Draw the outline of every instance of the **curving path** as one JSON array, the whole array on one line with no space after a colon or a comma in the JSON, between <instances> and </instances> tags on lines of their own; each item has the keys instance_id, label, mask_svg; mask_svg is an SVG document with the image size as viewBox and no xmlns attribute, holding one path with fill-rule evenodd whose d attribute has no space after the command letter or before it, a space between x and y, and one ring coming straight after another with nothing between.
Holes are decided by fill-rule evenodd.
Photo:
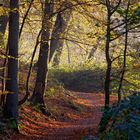
<instances>
[{"instance_id":1,"label":"curving path","mask_svg":"<svg viewBox=\"0 0 140 140\"><path fill-rule=\"evenodd\" d=\"M102 115L101 108L103 107L104 103L104 98L103 94L89 93L74 93L77 97L74 101L82 105L85 108L79 113L70 113L69 111L65 112L65 117L66 115L68 119L59 120L55 120L49 119L41 114L38 113L33 111L28 108L23 109L22 117L24 118L22 122L23 126L21 126L21 134L15 136L10 139L17 140L45 140L79 140L83 137L87 135L97 135L98 125L100 121ZM115 102L116 98L117 97L111 97L111 101Z\"/></svg>"}]
</instances>

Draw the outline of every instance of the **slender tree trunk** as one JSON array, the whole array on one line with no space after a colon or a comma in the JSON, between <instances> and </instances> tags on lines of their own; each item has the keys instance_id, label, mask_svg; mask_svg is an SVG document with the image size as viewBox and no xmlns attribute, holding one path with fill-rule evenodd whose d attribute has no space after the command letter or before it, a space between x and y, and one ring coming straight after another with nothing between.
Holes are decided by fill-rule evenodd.
<instances>
[{"instance_id":1,"label":"slender tree trunk","mask_svg":"<svg viewBox=\"0 0 140 140\"><path fill-rule=\"evenodd\" d=\"M8 16L5 11L4 15L0 16L0 31L4 36L5 33L8 21ZM8 8L9 7L9 3L8 0L5 0L5 2L3 6L3 8Z\"/></svg>"},{"instance_id":2,"label":"slender tree trunk","mask_svg":"<svg viewBox=\"0 0 140 140\"><path fill-rule=\"evenodd\" d=\"M105 108L106 110L109 106L110 100L110 90L111 78L112 62L110 55L110 42L114 40L111 40L111 17L118 8L121 2L121 0L119 0L116 6L112 9L111 5L111 1L110 0L106 0L107 14L107 27L106 40L105 53L107 65L106 74L104 87L105 95Z\"/></svg>"},{"instance_id":3,"label":"slender tree trunk","mask_svg":"<svg viewBox=\"0 0 140 140\"><path fill-rule=\"evenodd\" d=\"M3 61L3 64L2 62L0 67L3 67L2 73L0 73L3 78L2 80L1 78L2 88L1 86L2 90L3 94L5 91L5 80L6 68L7 56L6 58L7 54L7 50L9 49L5 48L7 49L2 48L4 47L4 36L5 34L8 21L8 15L6 15L6 12L4 15L0 16L0 47L3 47L1 48L2 54L3 55L5 55L5 57ZM5 99L5 95L1 95L0 105L3 106L4 104ZM5 8L9 7L9 3L10 2L6 1L3 6L3 8Z\"/></svg>"},{"instance_id":4,"label":"slender tree trunk","mask_svg":"<svg viewBox=\"0 0 140 140\"><path fill-rule=\"evenodd\" d=\"M102 40L102 38L101 38L97 40L97 42L93 47L90 52L88 56L88 59L92 59L90 58L94 57L95 53L97 49L100 44L100 43Z\"/></svg>"},{"instance_id":5,"label":"slender tree trunk","mask_svg":"<svg viewBox=\"0 0 140 140\"><path fill-rule=\"evenodd\" d=\"M40 109L44 114L49 115L47 111L46 113L45 107L44 96L47 78L48 71L48 67L49 51L49 43L48 43L50 35L51 25L52 27L51 20L49 18L53 11L53 4L51 0L45 0L44 15L43 14L42 27L41 40L39 56L38 61L38 67L36 81L34 90L33 94L31 98L31 102L35 105L39 105Z\"/></svg>"},{"instance_id":6,"label":"slender tree trunk","mask_svg":"<svg viewBox=\"0 0 140 140\"><path fill-rule=\"evenodd\" d=\"M110 44L110 34L111 36L110 31L110 24L111 20L110 11L110 6L109 2L107 2L107 6L108 10L107 8L108 14L107 23L107 27L106 40L105 53L107 65L106 74L104 87L105 95L105 108L109 107L110 99L110 82L111 70L111 66L110 51L109 52Z\"/></svg>"},{"instance_id":7,"label":"slender tree trunk","mask_svg":"<svg viewBox=\"0 0 140 140\"><path fill-rule=\"evenodd\" d=\"M9 50L8 57L9 55L8 62L8 79L6 83L6 90L9 92L6 97L6 102L4 112L5 112L5 116L11 119L13 119L16 125L15 124L14 129L18 130L17 118L18 120L18 51L19 33L19 5L18 0L10 0L10 10L9 25L9 29L8 44Z\"/></svg>"},{"instance_id":8,"label":"slender tree trunk","mask_svg":"<svg viewBox=\"0 0 140 140\"><path fill-rule=\"evenodd\" d=\"M59 43L59 48L56 49L56 53L53 60L53 66L58 66L59 65L62 52L63 48L64 41L62 40L63 41L59 41L58 45Z\"/></svg>"},{"instance_id":9,"label":"slender tree trunk","mask_svg":"<svg viewBox=\"0 0 140 140\"><path fill-rule=\"evenodd\" d=\"M72 63L71 62L71 57L70 52L70 48L67 41L66 40L67 52L68 60L68 64Z\"/></svg>"},{"instance_id":10,"label":"slender tree trunk","mask_svg":"<svg viewBox=\"0 0 140 140\"><path fill-rule=\"evenodd\" d=\"M19 37L20 39L23 28L25 24L26 19L30 11L32 5L34 1L35 0L31 0L28 8L23 18L19 32Z\"/></svg>"},{"instance_id":11,"label":"slender tree trunk","mask_svg":"<svg viewBox=\"0 0 140 140\"><path fill-rule=\"evenodd\" d=\"M122 101L121 100L121 92L123 81L126 68L126 58L128 43L128 22L127 24L128 20L128 15L130 3L130 0L128 0L127 9L126 8L125 22L125 33L126 31L125 36L125 44L123 58L124 56L123 61L123 66L121 75L119 83L118 94L118 102Z\"/></svg>"},{"instance_id":12,"label":"slender tree trunk","mask_svg":"<svg viewBox=\"0 0 140 140\"><path fill-rule=\"evenodd\" d=\"M22 100L19 101L19 106L26 102L26 101L28 98L30 94L29 91L29 85L31 73L33 64L33 62L37 49L38 46L40 41L39 40L40 35L42 31L43 30L41 30L38 35L36 41L36 42L33 53L32 54L31 60L28 73L26 83L26 93ZM38 63L36 63L37 65L38 68Z\"/></svg>"},{"instance_id":13,"label":"slender tree trunk","mask_svg":"<svg viewBox=\"0 0 140 140\"><path fill-rule=\"evenodd\" d=\"M8 16L7 15L4 15L0 16L0 31L4 36L5 33L8 21Z\"/></svg>"},{"instance_id":14,"label":"slender tree trunk","mask_svg":"<svg viewBox=\"0 0 140 140\"><path fill-rule=\"evenodd\" d=\"M88 59L92 59L90 58L94 57L94 55L96 50L97 49L93 47L90 52L88 58Z\"/></svg>"}]
</instances>

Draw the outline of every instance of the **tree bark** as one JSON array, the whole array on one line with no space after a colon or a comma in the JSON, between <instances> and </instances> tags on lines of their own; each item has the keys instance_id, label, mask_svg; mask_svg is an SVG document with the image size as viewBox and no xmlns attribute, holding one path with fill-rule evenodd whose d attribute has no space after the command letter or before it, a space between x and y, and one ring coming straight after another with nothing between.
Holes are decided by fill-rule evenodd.
<instances>
[{"instance_id":1,"label":"tree bark","mask_svg":"<svg viewBox=\"0 0 140 140\"><path fill-rule=\"evenodd\" d=\"M65 32L67 27L68 21L69 23L71 12L73 11L70 9L68 9L64 11L61 13L60 11L57 15L56 21L52 32L52 36L50 46L50 55L49 60L50 62L53 56L55 51L56 51L56 55L54 61L58 61L56 64L58 63L59 64L59 58L61 54L62 53L60 53L63 47L64 41L63 37L65 36ZM66 2L63 3L61 8L64 8L68 3L69 5L72 3L70 3L66 1ZM58 56L57 54L58 51Z\"/></svg>"},{"instance_id":2,"label":"tree bark","mask_svg":"<svg viewBox=\"0 0 140 140\"><path fill-rule=\"evenodd\" d=\"M126 64L127 58L126 57L128 45L128 32L129 34L128 29L128 21L127 23L128 19L128 15L130 3L130 0L128 0L127 9L126 10L124 22L125 22L125 33L126 31L125 36L125 44L123 58L123 65L121 74L119 83L118 94L118 102L122 101L121 100L121 91L123 82L126 69Z\"/></svg>"},{"instance_id":3,"label":"tree bark","mask_svg":"<svg viewBox=\"0 0 140 140\"><path fill-rule=\"evenodd\" d=\"M59 44L59 48L56 49L56 53L53 60L53 64L51 65L56 66L58 66L59 65L62 52L63 48L64 41L62 40L63 41L59 41L58 46Z\"/></svg>"},{"instance_id":4,"label":"tree bark","mask_svg":"<svg viewBox=\"0 0 140 140\"><path fill-rule=\"evenodd\" d=\"M5 34L8 21L8 15L5 13L4 15L0 16L0 47L1 47L0 51L1 51L0 53L6 57L3 59L3 63L0 63L0 67L4 68L3 69L1 73L0 74L3 78L2 80L1 78L1 84L2 82L1 86L2 84L1 88L3 93L5 90L5 78L4 80L6 72L4 71L6 71L5 66L6 68L7 56L6 58L7 53L7 49L8 51L7 46L5 50L4 45L4 36ZM1 95L0 105L3 106L4 104L5 99L5 95ZM3 8L5 8L9 7L9 2L6 0L3 6Z\"/></svg>"},{"instance_id":5,"label":"tree bark","mask_svg":"<svg viewBox=\"0 0 140 140\"><path fill-rule=\"evenodd\" d=\"M26 19L30 11L32 5L34 1L35 0L31 0L28 8L23 18L19 32L19 39L21 37L22 31L25 24Z\"/></svg>"},{"instance_id":6,"label":"tree bark","mask_svg":"<svg viewBox=\"0 0 140 140\"><path fill-rule=\"evenodd\" d=\"M66 43L67 48L67 52L68 64L72 63L71 62L71 57L70 52L70 48L67 42Z\"/></svg>"},{"instance_id":7,"label":"tree bark","mask_svg":"<svg viewBox=\"0 0 140 140\"><path fill-rule=\"evenodd\" d=\"M0 31L4 36L5 33L8 21L8 15L5 13L4 15L0 16ZM9 6L9 2L6 0L3 6L3 8L8 8Z\"/></svg>"},{"instance_id":8,"label":"tree bark","mask_svg":"<svg viewBox=\"0 0 140 140\"><path fill-rule=\"evenodd\" d=\"M13 119L16 125L16 126L13 128L17 130L18 129L18 125L17 121L18 117L18 51L19 33L19 1L17 0L10 0L10 9L9 24L9 28L8 45L9 49L8 56L8 70L7 74L8 80L6 82L6 89L8 92L7 96L6 97L5 109L4 110L5 116L9 118L9 119Z\"/></svg>"},{"instance_id":9,"label":"tree bark","mask_svg":"<svg viewBox=\"0 0 140 140\"><path fill-rule=\"evenodd\" d=\"M119 0L116 6L112 9L111 6L111 1L109 0L104 1L106 2L107 14L107 27L106 31L107 31L106 35L106 39L105 52L107 66L106 70L106 74L104 86L105 96L105 108L106 110L109 106L110 100L110 91L111 77L112 65L112 61L110 55L110 42L114 40L111 40L111 18L114 13L118 8L121 2L121 0Z\"/></svg>"},{"instance_id":10,"label":"tree bark","mask_svg":"<svg viewBox=\"0 0 140 140\"><path fill-rule=\"evenodd\" d=\"M30 94L29 91L29 84L31 73L32 70L34 57L36 53L37 49L38 46L40 41L39 40L40 35L42 31L40 30L36 40L36 42L33 53L32 54L31 60L28 73L26 83L26 93L22 100L19 101L19 106L26 102L26 101L28 98ZM38 67L38 63L39 62L35 63L37 66L35 67Z\"/></svg>"},{"instance_id":11,"label":"tree bark","mask_svg":"<svg viewBox=\"0 0 140 140\"><path fill-rule=\"evenodd\" d=\"M105 108L108 108L109 107L110 99L110 82L111 70L111 66L110 51L110 35L111 37L110 29L111 19L110 6L110 2L107 0L106 0L106 4L108 13L107 18L107 27L106 40L105 53L107 66L106 70L106 74L104 86L105 96Z\"/></svg>"},{"instance_id":12,"label":"tree bark","mask_svg":"<svg viewBox=\"0 0 140 140\"><path fill-rule=\"evenodd\" d=\"M6 29L8 20L8 16L6 15L2 15L0 18L0 31L4 36Z\"/></svg>"},{"instance_id":13,"label":"tree bark","mask_svg":"<svg viewBox=\"0 0 140 140\"><path fill-rule=\"evenodd\" d=\"M39 107L43 114L49 115L47 111L46 113L45 107L44 96L46 85L48 70L49 51L49 40L51 28L52 24L50 19L48 18L52 15L53 9L53 4L52 0L45 0L44 14L43 16L42 23L42 27L41 40L39 56L38 61L38 67L36 81L34 91L32 96L30 100L35 105L39 105Z\"/></svg>"}]
</instances>

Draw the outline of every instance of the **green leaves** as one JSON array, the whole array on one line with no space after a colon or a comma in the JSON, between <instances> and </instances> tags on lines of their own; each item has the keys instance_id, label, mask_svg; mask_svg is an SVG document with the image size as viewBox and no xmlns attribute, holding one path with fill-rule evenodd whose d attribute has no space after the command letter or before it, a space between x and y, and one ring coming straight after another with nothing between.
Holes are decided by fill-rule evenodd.
<instances>
[{"instance_id":1,"label":"green leaves","mask_svg":"<svg viewBox=\"0 0 140 140\"><path fill-rule=\"evenodd\" d=\"M104 128L104 134L102 133L101 135L103 138L104 139L109 136L111 137L115 137L115 139L132 140L138 140L140 137L140 95L138 92L136 95L132 95L126 98L119 103L121 104L118 104L114 105L110 111L109 111L111 116L110 116L108 120L105 118L108 118L108 113L104 113L102 120L106 120L106 124L110 124L105 126L107 126L105 130ZM104 125L104 121L101 121L100 126L100 127Z\"/></svg>"}]
</instances>

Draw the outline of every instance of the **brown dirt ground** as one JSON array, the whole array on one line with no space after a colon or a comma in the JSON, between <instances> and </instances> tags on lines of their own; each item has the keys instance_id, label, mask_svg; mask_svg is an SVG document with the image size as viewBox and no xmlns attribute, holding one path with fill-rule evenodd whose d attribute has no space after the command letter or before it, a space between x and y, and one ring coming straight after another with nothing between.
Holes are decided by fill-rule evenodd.
<instances>
[{"instance_id":1,"label":"brown dirt ground","mask_svg":"<svg viewBox=\"0 0 140 140\"><path fill-rule=\"evenodd\" d=\"M104 103L104 96L103 94L91 93L79 93L75 92L71 95L67 97L73 102L68 102L68 99L61 97L60 98L56 97L49 98L49 100L46 99L47 104L48 106L48 110L52 113L52 117L47 117L43 115L39 112L32 108L27 105L24 105L20 110L20 134L11 136L8 136L7 139L14 140L81 140L84 136L91 135L97 136L98 125L100 121L102 114L101 108L103 107ZM117 101L115 96L111 96L111 101L113 102ZM76 105L76 109L74 108Z\"/></svg>"}]
</instances>

